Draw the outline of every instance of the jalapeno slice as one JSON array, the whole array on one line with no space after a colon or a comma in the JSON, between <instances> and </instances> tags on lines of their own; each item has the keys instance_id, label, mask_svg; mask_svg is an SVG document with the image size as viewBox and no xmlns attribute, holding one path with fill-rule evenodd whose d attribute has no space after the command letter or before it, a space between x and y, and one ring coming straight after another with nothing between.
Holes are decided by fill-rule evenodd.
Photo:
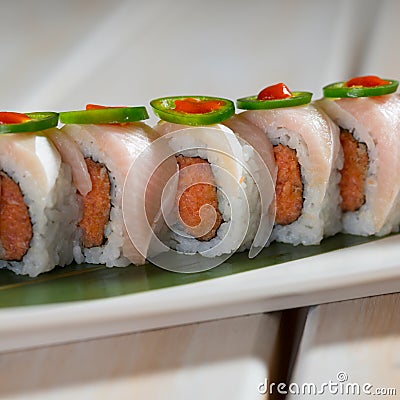
<instances>
[{"instance_id":1,"label":"jalapeno slice","mask_svg":"<svg viewBox=\"0 0 400 400\"><path fill-rule=\"evenodd\" d=\"M397 90L399 83L398 81L390 79L382 79L376 76L363 76L350 79L349 81L338 82L328 85L323 88L323 93L326 98L347 98L368 97L385 95L393 93Z\"/></svg>"},{"instance_id":2,"label":"jalapeno slice","mask_svg":"<svg viewBox=\"0 0 400 400\"><path fill-rule=\"evenodd\" d=\"M241 109L249 110L253 110L270 109L292 107L296 106L305 105L311 102L312 93L308 92L291 92L291 96L283 98L275 99L260 100L257 95L241 98L237 100L237 107Z\"/></svg>"},{"instance_id":3,"label":"jalapeno slice","mask_svg":"<svg viewBox=\"0 0 400 400\"><path fill-rule=\"evenodd\" d=\"M193 126L208 125L220 123L231 117L235 112L234 103L227 99L215 97L203 96L174 96L155 99L150 102L154 112L160 119L169 122Z\"/></svg>"},{"instance_id":4,"label":"jalapeno slice","mask_svg":"<svg viewBox=\"0 0 400 400\"><path fill-rule=\"evenodd\" d=\"M10 112L0 112L0 133L22 133L35 132L45 130L57 126L58 122L58 113L54 112L34 112L22 114L18 113Z\"/></svg>"},{"instance_id":5,"label":"jalapeno slice","mask_svg":"<svg viewBox=\"0 0 400 400\"><path fill-rule=\"evenodd\" d=\"M63 112L60 113L60 122L67 124L120 124L144 120L149 118L146 108L144 106L134 107L111 107L92 105L88 105L86 110L82 110Z\"/></svg>"}]
</instances>

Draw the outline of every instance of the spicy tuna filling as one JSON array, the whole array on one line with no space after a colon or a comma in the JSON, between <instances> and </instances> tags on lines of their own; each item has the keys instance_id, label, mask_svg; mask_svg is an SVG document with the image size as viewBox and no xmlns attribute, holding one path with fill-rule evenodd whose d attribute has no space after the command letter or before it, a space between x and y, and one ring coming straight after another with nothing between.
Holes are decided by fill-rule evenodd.
<instances>
[{"instance_id":1,"label":"spicy tuna filling","mask_svg":"<svg viewBox=\"0 0 400 400\"><path fill-rule=\"evenodd\" d=\"M218 198L213 175L210 164L205 160L198 157L185 157L181 155L176 157L179 169L178 193L180 193L178 200L178 205L179 215L185 226L185 231L200 241L208 241L215 237L218 229L223 221L222 216L218 208ZM216 211L209 215L209 220L203 221L200 215L200 209L205 205L210 205ZM213 226L204 234L199 234L199 229L199 225L208 227ZM185 168L196 165L196 168Z\"/></svg>"},{"instance_id":2,"label":"spicy tuna filling","mask_svg":"<svg viewBox=\"0 0 400 400\"><path fill-rule=\"evenodd\" d=\"M341 171L341 180L339 184L342 201L341 207L343 211L356 211L365 203L365 193L364 189L366 180L369 161L368 153L366 144L358 142L350 132L341 128L340 137L340 141L343 149L344 159L343 169Z\"/></svg>"},{"instance_id":3,"label":"spicy tuna filling","mask_svg":"<svg viewBox=\"0 0 400 400\"><path fill-rule=\"evenodd\" d=\"M11 261L21 261L24 256L28 251L33 234L31 221L28 209L21 191L19 185L3 172L0 172L0 256L2 260Z\"/></svg>"},{"instance_id":4,"label":"spicy tuna filling","mask_svg":"<svg viewBox=\"0 0 400 400\"><path fill-rule=\"evenodd\" d=\"M83 216L79 224L83 232L83 244L85 248L97 247L103 245L105 240L105 227L110 219L110 208L111 210L110 197L111 185L107 169L103 164L96 162L89 158L86 158L85 160L92 183L92 189L87 195L83 197Z\"/></svg>"},{"instance_id":5,"label":"spicy tuna filling","mask_svg":"<svg viewBox=\"0 0 400 400\"><path fill-rule=\"evenodd\" d=\"M287 225L292 223L300 217L303 205L303 185L302 183L300 167L297 156L296 151L286 146L280 144L273 147L275 160L277 167L277 178L275 190L276 198L276 219L275 223L281 225Z\"/></svg>"}]
</instances>

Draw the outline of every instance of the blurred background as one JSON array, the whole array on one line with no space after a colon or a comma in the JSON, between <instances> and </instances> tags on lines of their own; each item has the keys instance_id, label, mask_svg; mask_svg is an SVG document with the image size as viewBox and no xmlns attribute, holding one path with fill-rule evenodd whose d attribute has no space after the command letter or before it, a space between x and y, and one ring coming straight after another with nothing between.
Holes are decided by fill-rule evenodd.
<instances>
[{"instance_id":1,"label":"blurred background","mask_svg":"<svg viewBox=\"0 0 400 400\"><path fill-rule=\"evenodd\" d=\"M111 105L147 105L155 97L183 94L208 94L234 99L256 93L267 85L284 80L292 90L306 90L314 92L314 99L321 96L321 88L326 84L360 74L375 74L395 79L400 79L400 53L398 49L400 0L246 0L219 1L215 0L148 0L144 1L124 0L15 0L1 2L1 53L0 76L2 92L0 109L17 111L52 110L58 111L82 108L89 102Z\"/></svg>"}]
</instances>

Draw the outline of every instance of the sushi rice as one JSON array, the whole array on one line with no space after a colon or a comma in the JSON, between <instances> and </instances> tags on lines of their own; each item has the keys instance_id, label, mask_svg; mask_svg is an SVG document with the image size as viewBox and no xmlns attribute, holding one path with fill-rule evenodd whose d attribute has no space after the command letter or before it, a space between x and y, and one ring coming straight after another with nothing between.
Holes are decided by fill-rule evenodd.
<instances>
[{"instance_id":1,"label":"sushi rice","mask_svg":"<svg viewBox=\"0 0 400 400\"><path fill-rule=\"evenodd\" d=\"M33 231L33 235L27 252L20 261L10 261L0 260L0 268L7 268L18 274L28 275L34 277L41 273L51 270L57 265L63 266L73 262L73 247L77 240L76 231L76 225L81 211L79 201L71 181L71 171L69 166L61 162L60 156L49 140L44 136L29 134L12 134L0 136L0 146L7 151L0 151L0 169L3 171L19 185L28 209ZM31 158L30 169L26 168L27 161L21 158L22 153L26 159Z\"/></svg>"},{"instance_id":2,"label":"sushi rice","mask_svg":"<svg viewBox=\"0 0 400 400\"><path fill-rule=\"evenodd\" d=\"M188 127L167 123L161 123L157 129L169 137L168 142L172 152L176 155L180 154L186 157L198 157L209 162L214 177L218 200L218 208L223 220L218 229L215 237L207 241L201 241L187 234L178 220L176 220L177 210L171 213L172 217L169 245L180 253L187 254L193 254L197 253L205 257L216 257L251 248L256 235L260 229L263 233L259 237L259 242L253 244L262 249L269 237L268 224L264 222L263 226L260 226L261 214L261 197L258 185L260 178L267 182L265 172L260 171L260 165L269 172L266 166L260 162L253 147L237 137L232 130L222 125L217 125L197 127ZM264 211L267 210L273 198L272 178L270 178L269 192L263 193Z\"/></svg>"}]
</instances>

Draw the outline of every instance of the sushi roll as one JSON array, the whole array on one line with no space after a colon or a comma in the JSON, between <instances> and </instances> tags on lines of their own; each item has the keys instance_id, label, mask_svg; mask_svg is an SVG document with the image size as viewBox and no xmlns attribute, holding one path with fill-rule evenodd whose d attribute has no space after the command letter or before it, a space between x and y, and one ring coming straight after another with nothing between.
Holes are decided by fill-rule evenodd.
<instances>
[{"instance_id":1,"label":"sushi roll","mask_svg":"<svg viewBox=\"0 0 400 400\"><path fill-rule=\"evenodd\" d=\"M64 112L60 113L60 121L65 125L61 128L62 136L52 137L65 160L72 166L73 179L78 188L83 205L83 212L82 217L78 223L78 230L80 234L80 241L74 248L74 259L78 263L104 264L109 267L117 266L121 268L132 263L138 265L145 263L145 256L139 252L131 242L126 231L122 210L122 197L125 179L134 160L158 135L154 130L140 120L149 118L145 107L107 107L95 105L88 105L85 110ZM127 217L135 220L135 209ZM140 232L141 226L135 226Z\"/></svg>"},{"instance_id":2,"label":"sushi roll","mask_svg":"<svg viewBox=\"0 0 400 400\"><path fill-rule=\"evenodd\" d=\"M310 103L312 94L307 92L291 92L285 84L280 83L262 89L258 95L242 98L237 101L238 108L246 109L237 117L263 131L272 144L274 157L277 169L276 184L276 218L271 240L298 245L316 245L326 236L334 235L341 229L338 184L340 177L339 173L342 163L338 128L325 113Z\"/></svg>"},{"instance_id":3,"label":"sushi roll","mask_svg":"<svg viewBox=\"0 0 400 400\"><path fill-rule=\"evenodd\" d=\"M51 270L57 265L63 266L73 261L73 246L77 222L79 217L79 206L75 189L72 184L70 167L62 162L60 155L52 143L46 136L50 131L57 131L58 114L49 112L24 114L8 112L0 112L0 257L0 267L10 269L16 273L34 277L41 273Z\"/></svg>"},{"instance_id":4,"label":"sushi roll","mask_svg":"<svg viewBox=\"0 0 400 400\"><path fill-rule=\"evenodd\" d=\"M168 140L168 145L175 156L178 169L176 200L169 225L170 243L175 250L183 254L199 254L205 257L217 257L231 254L236 251L250 249L249 256L253 257L266 245L273 223L274 214L270 211L274 196L273 184L270 168L274 168L272 161L272 150L262 131L249 133L245 124L235 120L233 103L226 99L202 96L180 96L156 99L150 102L155 112L161 119L155 129ZM259 154L252 144L261 146L262 150Z\"/></svg>"},{"instance_id":5,"label":"sushi roll","mask_svg":"<svg viewBox=\"0 0 400 400\"><path fill-rule=\"evenodd\" d=\"M400 174L400 96L394 93L398 86L398 82L393 80L384 80L376 76L364 76L328 85L324 89L324 98L316 102L317 106L325 111L334 121L340 129L340 139L344 154L344 164L341 172L340 191L342 201L341 206L343 214L343 232L360 235L376 235L380 236L393 232L398 231L400 222L400 182L398 178Z\"/></svg>"}]
</instances>

